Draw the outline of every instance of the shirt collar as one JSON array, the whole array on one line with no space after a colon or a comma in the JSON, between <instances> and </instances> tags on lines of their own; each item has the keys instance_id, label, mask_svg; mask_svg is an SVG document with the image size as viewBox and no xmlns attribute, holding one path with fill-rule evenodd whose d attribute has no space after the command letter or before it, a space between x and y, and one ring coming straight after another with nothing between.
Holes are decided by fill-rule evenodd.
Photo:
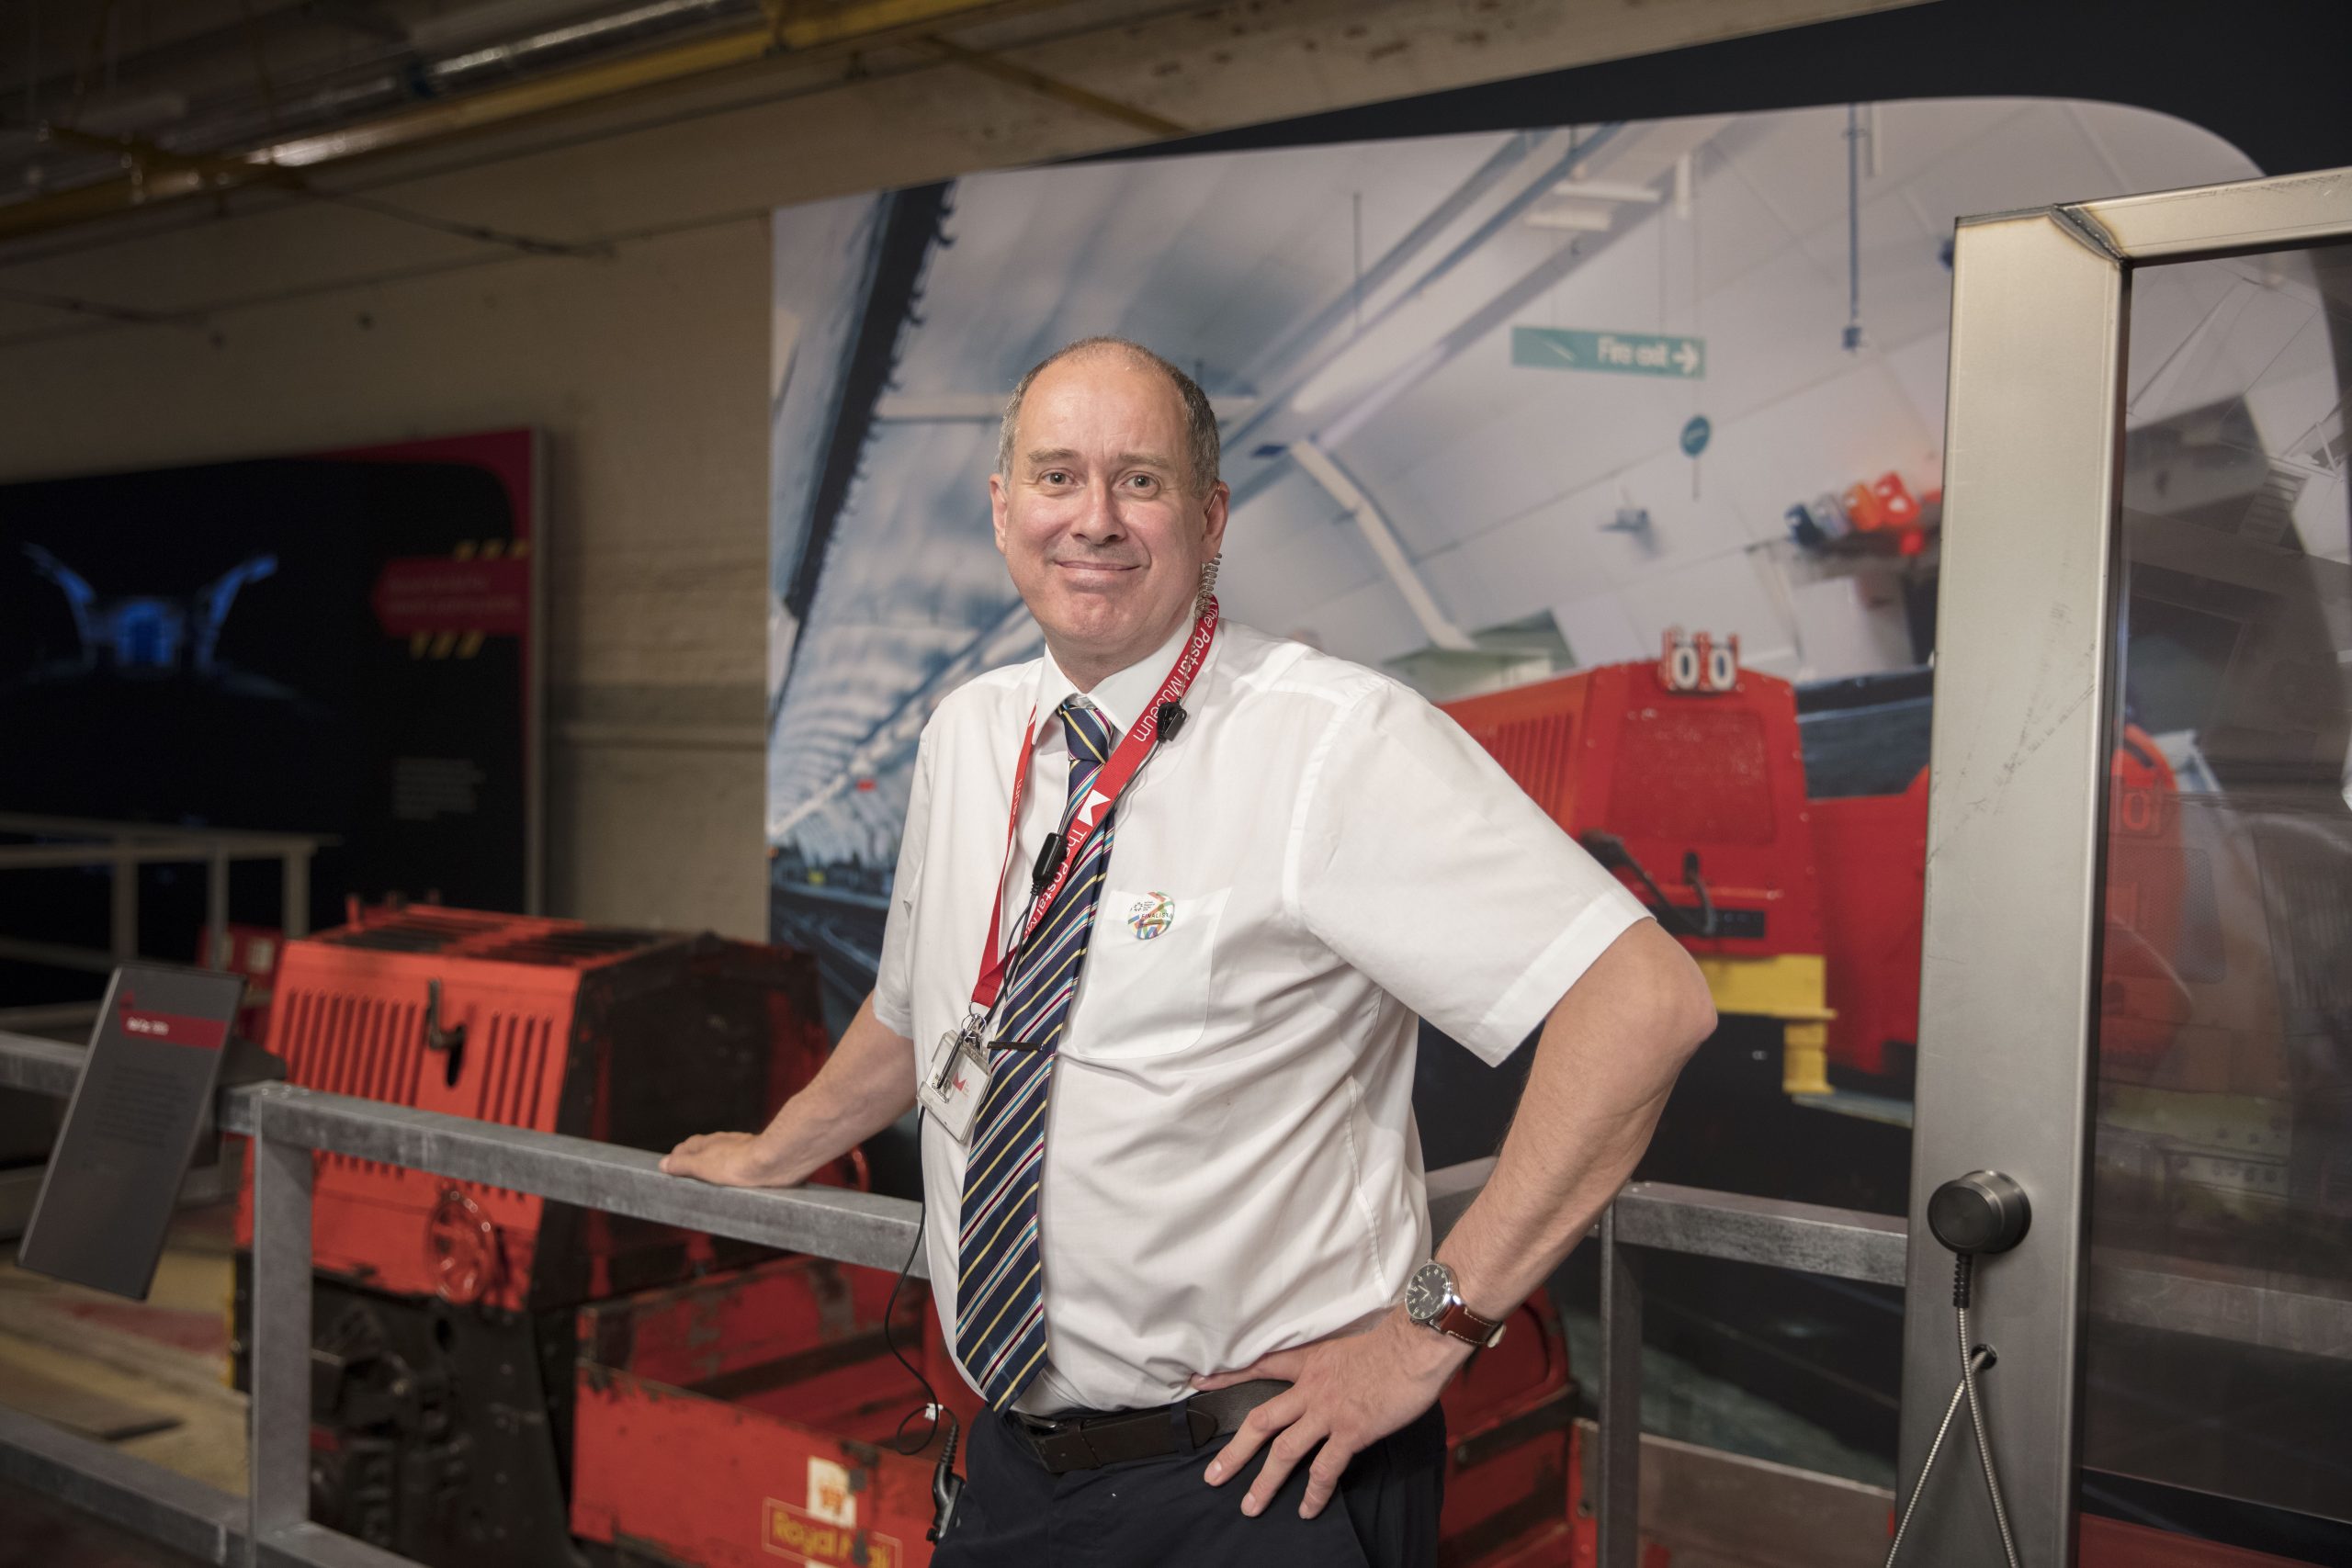
<instances>
[{"instance_id":1,"label":"shirt collar","mask_svg":"<svg viewBox=\"0 0 2352 1568\"><path fill-rule=\"evenodd\" d=\"M1132 727L1159 691L1197 624L1195 618L1187 615L1173 635L1158 649L1097 683L1086 697L1121 734ZM1048 648L1043 660L1036 707L1041 717L1057 711L1062 703L1078 690L1072 681L1062 671Z\"/></svg>"}]
</instances>

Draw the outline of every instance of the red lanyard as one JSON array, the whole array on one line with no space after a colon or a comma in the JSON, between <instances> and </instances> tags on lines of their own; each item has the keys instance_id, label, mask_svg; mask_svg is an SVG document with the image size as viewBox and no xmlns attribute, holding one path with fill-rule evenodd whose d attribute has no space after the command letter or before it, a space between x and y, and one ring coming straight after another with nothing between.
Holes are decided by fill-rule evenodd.
<instances>
[{"instance_id":1,"label":"red lanyard","mask_svg":"<svg viewBox=\"0 0 2352 1568\"><path fill-rule=\"evenodd\" d=\"M1072 814L1064 830L1060 861L1049 883L1035 897L1015 942L1000 947L1004 880L1013 858L1022 807L1035 742L1035 710L1029 716L1014 773L1005 859L994 892L980 972L970 998L975 1013L983 1016L993 1009L1012 958L1049 911L1095 827L1139 771L1159 739L1159 715L1164 705L1181 704L1200 668L1214 637L1219 616L1217 602L1210 597L1185 646L1148 707L1115 747L1092 781L1086 799Z\"/></svg>"}]
</instances>

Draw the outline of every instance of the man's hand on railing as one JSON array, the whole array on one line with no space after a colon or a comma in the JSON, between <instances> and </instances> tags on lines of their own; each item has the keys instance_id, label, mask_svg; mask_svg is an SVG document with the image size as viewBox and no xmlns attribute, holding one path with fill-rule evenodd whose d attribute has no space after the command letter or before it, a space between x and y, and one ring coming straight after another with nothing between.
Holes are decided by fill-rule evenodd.
<instances>
[{"instance_id":1,"label":"man's hand on railing","mask_svg":"<svg viewBox=\"0 0 2352 1568\"><path fill-rule=\"evenodd\" d=\"M695 1135L683 1141L661 1161L660 1168L666 1174L686 1177L722 1186L768 1187L795 1185L808 1173L781 1165L764 1144L763 1135L741 1132L719 1132Z\"/></svg>"},{"instance_id":2,"label":"man's hand on railing","mask_svg":"<svg viewBox=\"0 0 2352 1568\"><path fill-rule=\"evenodd\" d=\"M876 1021L869 996L813 1081L787 1100L762 1133L718 1132L687 1138L660 1162L662 1172L726 1186L775 1187L797 1185L846 1155L915 1106L915 1076L913 1044Z\"/></svg>"}]
</instances>

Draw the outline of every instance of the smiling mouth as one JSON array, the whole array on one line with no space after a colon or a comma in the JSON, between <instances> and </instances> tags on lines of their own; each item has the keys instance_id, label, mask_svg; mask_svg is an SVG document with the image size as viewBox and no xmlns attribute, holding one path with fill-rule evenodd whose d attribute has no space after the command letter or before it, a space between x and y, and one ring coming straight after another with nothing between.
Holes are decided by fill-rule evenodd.
<instances>
[{"instance_id":1,"label":"smiling mouth","mask_svg":"<svg viewBox=\"0 0 2352 1568\"><path fill-rule=\"evenodd\" d=\"M1136 563L1125 563L1078 559L1074 560L1057 560L1053 563L1058 569L1083 573L1117 574L1139 570Z\"/></svg>"}]
</instances>

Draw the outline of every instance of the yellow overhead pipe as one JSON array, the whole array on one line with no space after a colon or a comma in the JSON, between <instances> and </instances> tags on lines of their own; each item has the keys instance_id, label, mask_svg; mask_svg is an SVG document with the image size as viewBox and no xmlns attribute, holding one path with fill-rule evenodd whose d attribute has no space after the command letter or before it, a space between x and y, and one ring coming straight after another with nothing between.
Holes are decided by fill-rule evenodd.
<instances>
[{"instance_id":1,"label":"yellow overhead pipe","mask_svg":"<svg viewBox=\"0 0 2352 1568\"><path fill-rule=\"evenodd\" d=\"M609 61L590 62L531 79L407 108L371 120L292 138L240 152L143 160L136 150L126 151L126 175L0 207L0 241L171 199L253 183L283 182L288 172L427 142L749 64L799 62L928 34L944 24L968 24L1008 13L1043 8L1050 0L763 0L768 19L761 25Z\"/></svg>"},{"instance_id":2,"label":"yellow overhead pipe","mask_svg":"<svg viewBox=\"0 0 2352 1568\"><path fill-rule=\"evenodd\" d=\"M1118 99L1106 96L985 52L971 50L944 38L933 36L920 39L917 46L938 58L1030 90L1083 110L1128 124L1158 137L1171 138L1190 134L1190 128Z\"/></svg>"}]
</instances>

